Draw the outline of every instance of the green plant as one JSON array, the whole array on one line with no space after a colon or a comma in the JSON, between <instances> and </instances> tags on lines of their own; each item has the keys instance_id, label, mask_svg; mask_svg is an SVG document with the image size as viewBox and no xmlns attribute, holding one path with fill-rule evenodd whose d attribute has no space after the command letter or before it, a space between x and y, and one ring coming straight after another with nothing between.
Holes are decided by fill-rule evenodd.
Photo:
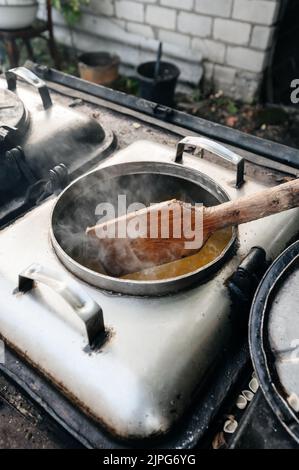
<instances>
[{"instance_id":1,"label":"green plant","mask_svg":"<svg viewBox=\"0 0 299 470\"><path fill-rule=\"evenodd\" d=\"M238 110L237 106L236 105L232 100L228 100L227 105L227 112L232 115L233 115L237 114Z\"/></svg>"},{"instance_id":2,"label":"green plant","mask_svg":"<svg viewBox=\"0 0 299 470\"><path fill-rule=\"evenodd\" d=\"M123 76L122 74L113 84L113 88L119 91L121 91L127 94L136 95L138 94L139 84L137 80L135 78L131 77Z\"/></svg>"},{"instance_id":3,"label":"green plant","mask_svg":"<svg viewBox=\"0 0 299 470\"><path fill-rule=\"evenodd\" d=\"M202 100L202 92L199 88L195 88L192 93L191 96L193 101L198 102Z\"/></svg>"},{"instance_id":4,"label":"green plant","mask_svg":"<svg viewBox=\"0 0 299 470\"><path fill-rule=\"evenodd\" d=\"M81 7L86 6L90 3L90 0L52 0L52 6L60 12L63 16L67 24L72 27L80 20L82 12Z\"/></svg>"}]
</instances>

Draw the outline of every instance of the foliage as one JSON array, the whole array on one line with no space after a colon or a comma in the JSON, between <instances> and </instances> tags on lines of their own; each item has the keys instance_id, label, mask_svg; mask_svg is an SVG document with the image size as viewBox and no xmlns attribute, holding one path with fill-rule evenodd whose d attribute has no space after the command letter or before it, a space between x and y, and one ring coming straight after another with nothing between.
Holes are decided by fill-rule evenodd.
<instances>
[{"instance_id":1,"label":"foliage","mask_svg":"<svg viewBox=\"0 0 299 470\"><path fill-rule=\"evenodd\" d=\"M229 99L226 106L227 112L232 115L233 115L237 114L238 110L238 108L235 103L235 102Z\"/></svg>"},{"instance_id":2,"label":"foliage","mask_svg":"<svg viewBox=\"0 0 299 470\"><path fill-rule=\"evenodd\" d=\"M52 6L60 12L63 16L67 24L72 27L80 20L82 12L81 7L86 6L90 3L90 0L52 0Z\"/></svg>"},{"instance_id":3,"label":"foliage","mask_svg":"<svg viewBox=\"0 0 299 470\"><path fill-rule=\"evenodd\" d=\"M139 94L138 93L139 88L139 84L138 82L134 77L120 76L118 80L113 84L113 88L128 94L135 95Z\"/></svg>"},{"instance_id":4,"label":"foliage","mask_svg":"<svg viewBox=\"0 0 299 470\"><path fill-rule=\"evenodd\" d=\"M238 106L237 102L226 96L221 92L219 92L214 95L210 95L210 99L212 106L213 106L224 109L229 115L236 115L238 111Z\"/></svg>"},{"instance_id":5,"label":"foliage","mask_svg":"<svg viewBox=\"0 0 299 470\"><path fill-rule=\"evenodd\" d=\"M199 102L201 101L203 97L202 95L202 91L198 87L194 89L191 95L192 100L195 102Z\"/></svg>"}]
</instances>

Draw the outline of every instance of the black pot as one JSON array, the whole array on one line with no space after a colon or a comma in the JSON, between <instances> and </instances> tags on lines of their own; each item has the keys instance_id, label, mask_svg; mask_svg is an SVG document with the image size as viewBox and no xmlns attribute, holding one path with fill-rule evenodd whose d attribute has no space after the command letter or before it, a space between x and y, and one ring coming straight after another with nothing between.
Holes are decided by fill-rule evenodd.
<instances>
[{"instance_id":1,"label":"black pot","mask_svg":"<svg viewBox=\"0 0 299 470\"><path fill-rule=\"evenodd\" d=\"M259 383L266 399L272 410L282 425L298 445L299 441L299 397L299 365L298 361L299 353L299 247L299 240L280 255L268 270L257 291L251 310L249 336L251 355Z\"/></svg>"},{"instance_id":2,"label":"black pot","mask_svg":"<svg viewBox=\"0 0 299 470\"><path fill-rule=\"evenodd\" d=\"M137 69L137 74L140 84L140 95L141 97L154 102L168 106L173 106L175 89L180 72L179 68L174 64L166 62L161 62L159 75L156 79L154 78L156 61L151 61L139 65Z\"/></svg>"}]
</instances>

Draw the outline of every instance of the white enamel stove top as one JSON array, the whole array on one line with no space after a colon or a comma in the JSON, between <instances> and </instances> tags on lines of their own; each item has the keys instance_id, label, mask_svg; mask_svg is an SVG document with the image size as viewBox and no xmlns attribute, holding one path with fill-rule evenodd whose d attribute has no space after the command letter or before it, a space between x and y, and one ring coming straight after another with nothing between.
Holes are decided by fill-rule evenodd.
<instances>
[{"instance_id":1,"label":"white enamel stove top","mask_svg":"<svg viewBox=\"0 0 299 470\"><path fill-rule=\"evenodd\" d=\"M18 283L18 274L34 262L53 269L70 280L75 280L74 276L67 272L55 255L49 239L50 214L56 198L52 198L0 233L0 335L57 385L66 395L117 436L142 438L167 431L192 401L192 395L204 380L206 374L213 373L213 365L232 334L232 326L230 316L231 304L225 282L230 277L253 245L265 248L268 258L273 258L283 250L290 238L299 231L299 210L295 209L239 227L239 250L209 282L171 296L159 298L138 298L110 295L77 280L80 285L102 308L106 325L112 332L111 337L99 351L86 352L87 337L80 322L65 301L47 287L40 285L26 294L12 294ZM235 177L234 171L197 157L184 155L184 164L199 170L217 181L232 198L258 191L264 187L260 184L248 179L239 191L230 185ZM129 161L146 160L172 161L176 150L149 142L137 142L104 161L103 166Z\"/></svg>"}]
</instances>

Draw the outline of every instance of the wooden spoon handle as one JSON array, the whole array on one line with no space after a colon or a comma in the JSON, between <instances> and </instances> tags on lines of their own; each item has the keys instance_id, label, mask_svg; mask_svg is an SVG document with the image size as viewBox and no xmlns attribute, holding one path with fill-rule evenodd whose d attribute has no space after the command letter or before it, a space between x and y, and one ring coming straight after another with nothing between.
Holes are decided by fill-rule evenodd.
<instances>
[{"instance_id":1,"label":"wooden spoon handle","mask_svg":"<svg viewBox=\"0 0 299 470\"><path fill-rule=\"evenodd\" d=\"M259 219L280 212L299 206L299 178L290 182L285 183L248 196L243 197L239 199L208 208L204 208L204 232L208 234L225 227L244 223Z\"/></svg>"}]
</instances>

